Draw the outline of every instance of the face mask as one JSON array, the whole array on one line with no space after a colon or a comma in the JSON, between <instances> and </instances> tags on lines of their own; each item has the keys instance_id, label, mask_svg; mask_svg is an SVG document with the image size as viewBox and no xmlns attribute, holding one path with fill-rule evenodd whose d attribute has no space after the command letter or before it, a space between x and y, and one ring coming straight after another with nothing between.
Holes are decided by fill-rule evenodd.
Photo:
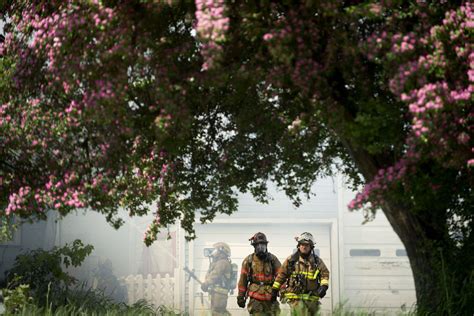
<instances>
[{"instance_id":1,"label":"face mask","mask_svg":"<svg viewBox=\"0 0 474 316\"><path fill-rule=\"evenodd\" d=\"M218 260L219 259L221 254L219 250L220 249L217 249L215 248L210 255L210 258L214 261Z\"/></svg>"},{"instance_id":2,"label":"face mask","mask_svg":"<svg viewBox=\"0 0 474 316\"><path fill-rule=\"evenodd\" d=\"M267 245L262 243L261 244L257 244L255 247L255 253L258 255L262 255L266 254L267 250Z\"/></svg>"}]
</instances>

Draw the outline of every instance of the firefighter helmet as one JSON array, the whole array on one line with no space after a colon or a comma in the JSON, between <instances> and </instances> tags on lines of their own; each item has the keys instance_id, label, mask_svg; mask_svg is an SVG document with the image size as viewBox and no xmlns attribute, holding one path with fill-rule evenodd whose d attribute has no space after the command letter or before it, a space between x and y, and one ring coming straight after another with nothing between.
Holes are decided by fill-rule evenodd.
<instances>
[{"instance_id":1,"label":"firefighter helmet","mask_svg":"<svg viewBox=\"0 0 474 316\"><path fill-rule=\"evenodd\" d=\"M299 235L299 236L295 238L298 243L299 246L299 244L303 244L305 243L310 244L311 247L313 247L315 243L314 238L312 234L308 232L303 232L303 233Z\"/></svg>"},{"instance_id":2,"label":"firefighter helmet","mask_svg":"<svg viewBox=\"0 0 474 316\"><path fill-rule=\"evenodd\" d=\"M261 232L257 232L256 234L252 236L249 240L250 241L252 246L254 246L258 244L263 243L268 244L268 241L265 234Z\"/></svg>"},{"instance_id":3,"label":"firefighter helmet","mask_svg":"<svg viewBox=\"0 0 474 316\"><path fill-rule=\"evenodd\" d=\"M228 257L232 256L231 255L231 250L228 244L224 242L218 242L212 245L215 249L216 253L220 252L224 254Z\"/></svg>"}]
</instances>

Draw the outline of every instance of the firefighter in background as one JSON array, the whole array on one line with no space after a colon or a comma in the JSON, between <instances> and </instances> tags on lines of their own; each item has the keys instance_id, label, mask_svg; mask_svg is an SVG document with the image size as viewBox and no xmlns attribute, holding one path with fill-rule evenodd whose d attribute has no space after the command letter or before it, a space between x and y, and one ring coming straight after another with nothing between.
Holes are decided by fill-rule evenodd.
<instances>
[{"instance_id":1,"label":"firefighter in background","mask_svg":"<svg viewBox=\"0 0 474 316\"><path fill-rule=\"evenodd\" d=\"M321 258L318 257L313 251L315 242L312 234L305 232L296 238L297 242L297 251L286 259L272 287L272 301L276 301L279 291L282 295L282 300L288 302L291 308L292 315L304 316L317 314L320 304L319 300L325 296L329 285L329 271ZM280 291L281 285L286 282L286 288Z\"/></svg>"},{"instance_id":2,"label":"firefighter in background","mask_svg":"<svg viewBox=\"0 0 474 316\"><path fill-rule=\"evenodd\" d=\"M204 281L201 286L202 291L209 292L211 301L211 311L213 316L230 315L226 308L227 307L228 291L232 271L230 259L231 253L230 247L225 242L218 242L213 245L214 249L210 255L211 261L209 268Z\"/></svg>"},{"instance_id":3,"label":"firefighter in background","mask_svg":"<svg viewBox=\"0 0 474 316\"><path fill-rule=\"evenodd\" d=\"M250 238L251 244L254 248L254 252L246 257L242 264L240 278L238 284L238 291L237 302L240 308L245 308L247 295L250 299L247 308L250 315L280 315L279 303L272 300L272 285L280 270L281 264L277 257L268 252L267 246L268 241L264 233L259 232Z\"/></svg>"}]
</instances>

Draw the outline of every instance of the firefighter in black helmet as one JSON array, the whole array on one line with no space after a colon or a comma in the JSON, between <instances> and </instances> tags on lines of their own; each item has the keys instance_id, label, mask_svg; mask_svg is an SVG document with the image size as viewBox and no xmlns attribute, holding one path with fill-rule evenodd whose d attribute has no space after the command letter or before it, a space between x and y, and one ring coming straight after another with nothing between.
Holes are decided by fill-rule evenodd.
<instances>
[{"instance_id":1,"label":"firefighter in black helmet","mask_svg":"<svg viewBox=\"0 0 474 316\"><path fill-rule=\"evenodd\" d=\"M271 300L272 286L273 282L279 271L281 264L277 257L268 252L267 246L268 241L264 233L258 232L249 239L254 248L254 252L247 256L243 262L238 287L238 293L237 302L240 308L244 308L246 303L246 298L250 297L247 308L250 315L279 315L280 311L278 302Z\"/></svg>"}]
</instances>

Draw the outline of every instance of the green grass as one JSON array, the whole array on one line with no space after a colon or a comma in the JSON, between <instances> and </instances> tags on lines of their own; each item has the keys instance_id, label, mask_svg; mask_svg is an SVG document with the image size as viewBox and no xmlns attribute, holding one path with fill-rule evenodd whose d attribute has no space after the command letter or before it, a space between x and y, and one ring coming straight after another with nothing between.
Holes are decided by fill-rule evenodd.
<instances>
[{"instance_id":1,"label":"green grass","mask_svg":"<svg viewBox=\"0 0 474 316\"><path fill-rule=\"evenodd\" d=\"M185 315L163 306L157 308L144 301L140 301L130 306L123 303L109 304L105 307L99 305L94 308L83 306L79 306L72 304L68 304L60 306L53 310L51 307L47 308L33 305L24 306L21 311L14 313L6 313L2 315L28 316L32 315L51 316L106 316L130 316L134 315L155 316L174 316Z\"/></svg>"},{"instance_id":2,"label":"green grass","mask_svg":"<svg viewBox=\"0 0 474 316\"><path fill-rule=\"evenodd\" d=\"M379 316L386 315L409 316L413 316L417 314L414 309L409 310L405 311L401 309L396 312L392 310L384 312L383 310L375 309L358 309L352 308L345 303L341 303L334 309L331 315L338 316L371 316L375 315Z\"/></svg>"},{"instance_id":3,"label":"green grass","mask_svg":"<svg viewBox=\"0 0 474 316\"><path fill-rule=\"evenodd\" d=\"M92 316L99 315L111 316L116 315L147 315L172 316L185 315L164 306L157 307L149 303L144 300L140 300L132 305L128 305L122 302L116 302L101 291L89 289L82 287L69 292L52 300L48 293L46 300L46 306L41 306L31 298L26 299L22 297L17 297L16 304L2 315L20 315L69 316L82 316L88 315ZM19 296L15 293L13 294Z\"/></svg>"},{"instance_id":4,"label":"green grass","mask_svg":"<svg viewBox=\"0 0 474 316\"><path fill-rule=\"evenodd\" d=\"M123 303L114 303L107 301L102 305L97 299L93 299L99 304L95 305L91 305L91 300L87 297L82 304L77 304L73 302L58 307L54 310L50 308L39 307L34 305L25 306L22 310L16 313L6 313L3 315L16 315L27 316L31 315L54 316L117 316L121 315L130 316L134 315L157 316L186 316L187 314L172 309L165 306L156 307L142 300L130 306ZM336 307L331 314L334 316L379 316L383 315L412 316L417 314L413 311L405 312L401 310L398 312L388 311L385 314L383 311L353 309L343 304ZM282 315L286 315L283 311Z\"/></svg>"},{"instance_id":5,"label":"green grass","mask_svg":"<svg viewBox=\"0 0 474 316\"><path fill-rule=\"evenodd\" d=\"M69 315L73 316L98 315L105 315L109 316L118 315L166 315L159 312L159 308L157 308L142 301L130 306L123 303L111 304L104 306L98 305L94 308L84 306L80 306L72 304L68 304L60 306L53 310L51 307L39 307L35 305L28 305L23 307L21 311L14 313L5 313L4 315L25 315L64 316Z\"/></svg>"},{"instance_id":6,"label":"green grass","mask_svg":"<svg viewBox=\"0 0 474 316\"><path fill-rule=\"evenodd\" d=\"M88 288L84 284L73 289L57 293L57 295L46 293L45 300L35 300L30 294L28 286L20 286L13 290L6 292L5 305L6 311L1 315L19 315L70 316L84 316L88 315L93 316L98 315L111 316L115 315L174 316L184 316L185 314L165 306L156 306L144 300L140 300L131 305L115 301L101 290Z\"/></svg>"}]
</instances>

